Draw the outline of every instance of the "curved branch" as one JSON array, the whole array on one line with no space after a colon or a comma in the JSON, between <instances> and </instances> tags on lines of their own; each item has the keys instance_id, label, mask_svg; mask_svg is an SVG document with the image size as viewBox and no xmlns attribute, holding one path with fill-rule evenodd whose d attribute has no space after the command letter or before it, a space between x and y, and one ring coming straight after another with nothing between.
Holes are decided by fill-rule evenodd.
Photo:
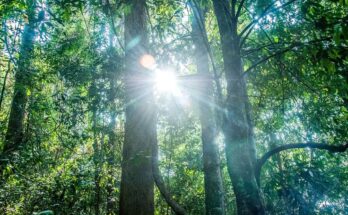
<instances>
[{"instance_id":1,"label":"curved branch","mask_svg":"<svg viewBox=\"0 0 348 215\"><path fill-rule=\"evenodd\" d=\"M153 143L152 156L152 167L154 180L161 194L167 203L172 209L175 213L177 215L185 215L186 213L184 209L174 200L169 192L166 188L165 184L160 172L158 161L158 145L156 140L154 144Z\"/></svg>"},{"instance_id":2,"label":"curved branch","mask_svg":"<svg viewBox=\"0 0 348 215\"><path fill-rule=\"evenodd\" d=\"M326 150L332 153L344 152L346 151L348 147L348 143L346 143L342 145L332 145L324 143L296 143L294 144L288 144L277 147L271 150L266 153L259 159L258 160L255 169L255 175L258 181L259 184L260 180L260 176L261 170L263 166L269 158L276 154L286 150L293 149L305 148L320 149Z\"/></svg>"}]
</instances>

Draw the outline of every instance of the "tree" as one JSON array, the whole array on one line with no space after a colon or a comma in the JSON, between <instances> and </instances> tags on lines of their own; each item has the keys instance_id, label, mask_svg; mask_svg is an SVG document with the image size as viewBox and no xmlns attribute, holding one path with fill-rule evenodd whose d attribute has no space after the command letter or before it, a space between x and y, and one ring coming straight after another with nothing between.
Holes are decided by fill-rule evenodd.
<instances>
[{"instance_id":1,"label":"tree","mask_svg":"<svg viewBox=\"0 0 348 215\"><path fill-rule=\"evenodd\" d=\"M206 214L213 215L213 214L220 215L225 214L224 195L220 167L220 159L218 149L215 140L217 132L215 118L213 110L214 110L213 79L209 69L209 59L207 37L205 27L205 11L198 5L192 1L191 6L193 12L192 23L192 39L195 46L195 59L197 70L199 76L197 79L198 84L197 95L200 111L200 119L202 132L201 136L203 148L204 182L205 180L205 198ZM204 101L200 100L205 97Z\"/></svg>"},{"instance_id":2,"label":"tree","mask_svg":"<svg viewBox=\"0 0 348 215\"><path fill-rule=\"evenodd\" d=\"M225 106L224 104L225 113L223 121L224 133L226 140L226 148L227 164L232 182L237 203L238 214L264 214L265 210L262 196L258 185L255 179L255 169L259 168L257 163L253 133L253 125L251 115L251 108L248 96L245 80L245 76L251 71L274 57L278 57L292 50L297 47L304 45L316 44L318 42L327 41L327 37L316 39L312 41L300 42L291 41L291 45L278 47L273 44L277 43L279 37L275 37L274 43L262 26L262 19L273 13L279 12L284 8L295 3L296 1L273 2L271 1L257 1L254 5L254 11L258 15L247 24L241 20L242 12L246 13L253 14L248 7L253 4L243 1L213 1L215 13L219 27L222 51L224 63L224 71L227 84ZM274 48L272 53L253 64L244 72L244 66L242 58L242 50L254 29L255 25L259 25L266 37ZM267 45L256 48L255 52L268 47ZM289 144L295 148L300 148L304 146L300 144L296 146ZM312 2L307 3L312 4Z\"/></svg>"},{"instance_id":3,"label":"tree","mask_svg":"<svg viewBox=\"0 0 348 215\"><path fill-rule=\"evenodd\" d=\"M2 160L0 170L1 172L6 164L3 160L11 160L12 155L20 148L23 143L24 124L25 122L26 107L28 100L28 95L30 91L32 77L34 72L34 69L31 63L32 56L33 54L35 35L36 34L35 29L37 25L40 21L36 15L36 0L28 0L26 6L26 15L28 18L28 20L24 27L24 30L22 36L18 64L18 69L15 76L15 82L14 91L7 131L3 148L2 155Z\"/></svg>"},{"instance_id":4,"label":"tree","mask_svg":"<svg viewBox=\"0 0 348 215\"><path fill-rule=\"evenodd\" d=\"M239 5L240 9L236 8L236 1L233 0L232 9L227 1L213 1L215 13L219 26L222 52L223 54L225 75L227 82L227 98L225 102L225 113L223 117L223 130L226 141L226 152L227 164L237 202L238 214L264 214L264 208L261 193L257 184L254 172L254 166L256 158L254 142L252 134L252 125L250 122L250 113L249 102L247 96L246 86L243 74L243 68L240 49L240 37L237 31L238 14L241 9L243 2ZM232 12L232 18L229 15L230 8Z\"/></svg>"},{"instance_id":5,"label":"tree","mask_svg":"<svg viewBox=\"0 0 348 215\"><path fill-rule=\"evenodd\" d=\"M137 1L131 0L126 3L130 10L125 15L125 33L126 53L125 78L126 110L125 139L123 147L122 176L121 187L120 214L124 215L143 214L149 215L154 214L154 183L152 171L152 145L156 140L156 114L154 106L152 86L149 80L149 72L141 63L142 57L146 57L147 51L146 14L146 0Z\"/></svg>"}]
</instances>

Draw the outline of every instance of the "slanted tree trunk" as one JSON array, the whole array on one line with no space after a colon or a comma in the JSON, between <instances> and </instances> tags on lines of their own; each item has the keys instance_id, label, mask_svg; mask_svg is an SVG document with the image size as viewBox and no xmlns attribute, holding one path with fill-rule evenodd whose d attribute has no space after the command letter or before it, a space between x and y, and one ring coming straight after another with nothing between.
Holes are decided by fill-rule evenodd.
<instances>
[{"instance_id":1,"label":"slanted tree trunk","mask_svg":"<svg viewBox=\"0 0 348 215\"><path fill-rule=\"evenodd\" d=\"M125 138L123 149L122 171L120 205L120 215L149 215L154 214L154 182L152 170L152 145L156 140L156 115L153 96L153 88L151 83L148 78L150 72L140 65L140 58L146 53L147 45L146 20L146 0L128 0L129 11L125 15L125 32L126 52L125 79L126 109Z\"/></svg>"},{"instance_id":2,"label":"slanted tree trunk","mask_svg":"<svg viewBox=\"0 0 348 215\"><path fill-rule=\"evenodd\" d=\"M22 144L23 138L24 127L24 123L26 111L26 107L28 99L28 90L30 89L32 77L33 72L31 66L31 59L33 56L34 41L35 35L36 16L35 12L36 2L35 0L29 0L28 3L27 15L28 17L28 23L25 24L24 29L22 36L17 70L15 76L14 93L10 112L8 126L3 148L2 157L3 160L7 159L10 160L14 152L18 150ZM5 164L4 162L1 163L0 172Z\"/></svg>"},{"instance_id":3,"label":"slanted tree trunk","mask_svg":"<svg viewBox=\"0 0 348 215\"><path fill-rule=\"evenodd\" d=\"M153 150L152 148L153 155L152 157L153 173L154 180L162 196L165 200L167 203L172 209L176 215L185 215L186 213L184 209L173 199L169 191L165 185L164 181L160 172L158 161L158 146L157 142L153 144Z\"/></svg>"},{"instance_id":4,"label":"slanted tree trunk","mask_svg":"<svg viewBox=\"0 0 348 215\"><path fill-rule=\"evenodd\" d=\"M221 175L220 166L220 160L217 146L215 142L216 134L216 125L213 107L214 102L213 95L213 83L209 68L209 59L207 47L204 40L206 37L205 24L205 14L199 6L195 4L191 4L194 15L192 21L192 37L195 48L195 56L197 71L201 78L199 79L198 100L200 112L201 132L201 136L203 147L204 185L205 183L205 199L206 215L221 215L225 214L224 199L224 195Z\"/></svg>"},{"instance_id":5,"label":"slanted tree trunk","mask_svg":"<svg viewBox=\"0 0 348 215\"><path fill-rule=\"evenodd\" d=\"M255 156L254 143L252 133L252 126L250 114L250 110L247 98L246 84L242 74L243 70L242 62L240 54L240 39L237 33L237 19L235 15L235 6L231 8L229 5L229 1L213 0L215 14L217 18L220 34L222 51L224 63L225 76L227 81L227 95L225 109L225 113L223 119L223 132L225 137L227 164L229 175L232 181L235 197L236 195L237 211L238 214L264 214L264 206L261 193L256 180L254 170Z\"/></svg>"}]
</instances>

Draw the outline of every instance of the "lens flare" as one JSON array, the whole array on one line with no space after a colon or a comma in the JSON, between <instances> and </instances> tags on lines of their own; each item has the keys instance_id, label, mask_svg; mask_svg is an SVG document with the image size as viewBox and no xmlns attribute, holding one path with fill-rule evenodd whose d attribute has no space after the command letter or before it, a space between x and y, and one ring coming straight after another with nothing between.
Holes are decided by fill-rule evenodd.
<instances>
[{"instance_id":1,"label":"lens flare","mask_svg":"<svg viewBox=\"0 0 348 215\"><path fill-rule=\"evenodd\" d=\"M155 66L155 62L156 64L154 57L152 55L146 54L142 56L140 60L140 64L144 67L148 69L153 69Z\"/></svg>"}]
</instances>

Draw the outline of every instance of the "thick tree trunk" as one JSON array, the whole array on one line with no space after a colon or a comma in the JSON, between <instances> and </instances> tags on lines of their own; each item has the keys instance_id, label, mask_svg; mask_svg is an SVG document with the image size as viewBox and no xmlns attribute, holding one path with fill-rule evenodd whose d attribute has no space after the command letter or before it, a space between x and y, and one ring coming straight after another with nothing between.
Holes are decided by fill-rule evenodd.
<instances>
[{"instance_id":1,"label":"thick tree trunk","mask_svg":"<svg viewBox=\"0 0 348 215\"><path fill-rule=\"evenodd\" d=\"M35 7L36 5L35 0L31 0L33 1L28 1L28 8L27 13L29 22L25 24L24 29L22 36L21 44L18 63L18 69L15 75L14 93L9 118L8 127L5 139L2 156L4 160L5 159L11 160L13 152L17 151L22 144L24 128L24 122L28 97L28 92L27 92L30 88L31 83L30 82L33 71L31 70L30 59L32 58L33 52L35 33L35 24L36 20L35 13ZM0 169L6 164L2 163Z\"/></svg>"},{"instance_id":2,"label":"thick tree trunk","mask_svg":"<svg viewBox=\"0 0 348 215\"><path fill-rule=\"evenodd\" d=\"M204 182L205 184L205 197L206 215L221 215L225 214L224 199L224 195L221 175L220 166L220 160L217 146L215 142L216 134L216 124L213 109L214 104L213 93L213 83L211 75L209 71L209 60L208 51L204 39L206 36L204 21L205 19L204 14L200 8L194 4L192 4L192 9L194 13L192 24L192 37L195 48L195 57L198 75L199 73L201 75L200 84L197 97L200 111L200 119L202 132L201 136L203 147Z\"/></svg>"},{"instance_id":3,"label":"thick tree trunk","mask_svg":"<svg viewBox=\"0 0 348 215\"><path fill-rule=\"evenodd\" d=\"M146 12L145 14L146 0L129 0L130 11L125 16L126 63L125 85L126 95L126 110L125 139L123 150L120 210L120 215L149 215L154 214L154 183L151 158L152 156L152 145L156 139L156 115L153 98L153 90L151 82L148 80L149 72L140 65L140 59L146 52L147 41L146 28Z\"/></svg>"},{"instance_id":4,"label":"thick tree trunk","mask_svg":"<svg viewBox=\"0 0 348 215\"><path fill-rule=\"evenodd\" d=\"M227 81L227 96L225 110L225 114L223 120L223 131L226 143L226 152L228 171L232 182L237 204L237 210L238 214L264 214L264 209L262 196L256 181L254 170L255 156L254 143L252 135L252 126L250 114L250 109L248 105L246 86L242 73L243 71L239 45L240 45L239 37L237 33L237 19L229 14L226 8L227 1L213 0L214 8L219 27L224 64L225 74Z\"/></svg>"}]
</instances>

